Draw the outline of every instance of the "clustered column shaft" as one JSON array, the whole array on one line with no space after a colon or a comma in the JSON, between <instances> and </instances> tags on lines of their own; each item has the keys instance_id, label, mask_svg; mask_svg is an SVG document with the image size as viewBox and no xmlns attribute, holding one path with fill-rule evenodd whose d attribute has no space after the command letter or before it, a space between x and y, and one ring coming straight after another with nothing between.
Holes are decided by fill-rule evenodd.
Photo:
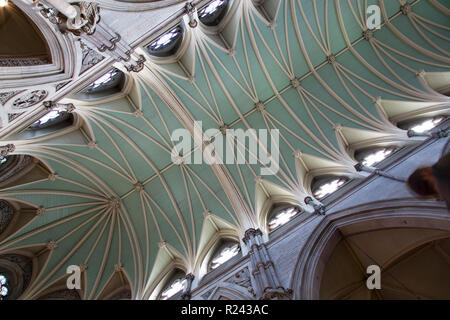
<instances>
[{"instance_id":1,"label":"clustered column shaft","mask_svg":"<svg viewBox=\"0 0 450 320\"><path fill-rule=\"evenodd\" d=\"M254 280L255 280L257 296L261 299L266 300L286 300L291 298L292 294L292 290L286 289L281 285L276 273L274 266L266 247L262 240L262 234L260 230L251 228L246 231L243 240L249 250L249 254L251 266L251 274Z\"/></svg>"}]
</instances>

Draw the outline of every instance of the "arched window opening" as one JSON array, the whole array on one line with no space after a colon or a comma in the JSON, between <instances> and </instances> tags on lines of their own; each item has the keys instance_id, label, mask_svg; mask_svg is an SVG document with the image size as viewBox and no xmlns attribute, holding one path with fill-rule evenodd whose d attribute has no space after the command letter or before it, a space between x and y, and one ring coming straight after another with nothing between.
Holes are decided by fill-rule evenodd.
<instances>
[{"instance_id":1,"label":"arched window opening","mask_svg":"<svg viewBox=\"0 0 450 320\"><path fill-rule=\"evenodd\" d=\"M19 298L27 288L31 280L33 265L32 261L29 257L17 254L5 254L0 256L0 279L1 289L0 300L15 300Z\"/></svg>"},{"instance_id":2,"label":"arched window opening","mask_svg":"<svg viewBox=\"0 0 450 320\"><path fill-rule=\"evenodd\" d=\"M279 206L272 209L272 211L268 220L268 225L270 233L271 232L278 228L287 223L291 220L296 216L302 212L298 207L289 205L282 205L284 206Z\"/></svg>"},{"instance_id":3,"label":"arched window opening","mask_svg":"<svg viewBox=\"0 0 450 320\"><path fill-rule=\"evenodd\" d=\"M114 68L96 80L87 87L80 92L83 93L88 94L97 93L104 92L104 91L115 88L119 85L123 77L123 73L119 70L116 68Z\"/></svg>"},{"instance_id":4,"label":"arched window opening","mask_svg":"<svg viewBox=\"0 0 450 320\"><path fill-rule=\"evenodd\" d=\"M7 279L4 275L0 274L0 300L2 300L6 298L8 294L8 284Z\"/></svg>"},{"instance_id":5,"label":"arched window opening","mask_svg":"<svg viewBox=\"0 0 450 320\"><path fill-rule=\"evenodd\" d=\"M176 270L175 272L170 278L167 282L166 286L161 290L160 299L163 300L167 300L182 292L183 292L184 289L186 285L187 280L185 278L185 273L180 270Z\"/></svg>"},{"instance_id":6,"label":"arched window opening","mask_svg":"<svg viewBox=\"0 0 450 320\"><path fill-rule=\"evenodd\" d=\"M213 270L224 264L224 263L228 261L235 256L240 253L241 250L239 244L234 242L228 241L226 241L221 244L216 250L214 255L212 256L209 267L209 270Z\"/></svg>"},{"instance_id":7,"label":"arched window opening","mask_svg":"<svg viewBox=\"0 0 450 320\"><path fill-rule=\"evenodd\" d=\"M96 80L80 91L68 97L74 99L87 101L92 100L104 98L121 92L126 84L126 78L123 72L116 68L113 68L104 74Z\"/></svg>"},{"instance_id":8,"label":"arched window opening","mask_svg":"<svg viewBox=\"0 0 450 320\"><path fill-rule=\"evenodd\" d=\"M411 130L417 133L422 133L430 131L445 120L447 118L444 116L435 116L437 117L427 118L422 118L404 122L398 124L399 127L405 130Z\"/></svg>"},{"instance_id":9,"label":"arched window opening","mask_svg":"<svg viewBox=\"0 0 450 320\"><path fill-rule=\"evenodd\" d=\"M150 55L160 57L166 57L174 54L178 49L181 44L184 30L181 24L174 28L169 31L165 33L149 44L146 48L147 51Z\"/></svg>"},{"instance_id":10,"label":"arched window opening","mask_svg":"<svg viewBox=\"0 0 450 320\"><path fill-rule=\"evenodd\" d=\"M396 149L392 147L386 147L384 148L373 148L359 151L355 153L355 158L364 165L367 166L371 167L387 158L390 155L396 151Z\"/></svg>"},{"instance_id":11,"label":"arched window opening","mask_svg":"<svg viewBox=\"0 0 450 320\"><path fill-rule=\"evenodd\" d=\"M319 200L333 193L343 186L347 182L350 180L346 177L338 177L334 176L332 177L326 177L314 179L312 185L312 192L315 198Z\"/></svg>"},{"instance_id":12,"label":"arched window opening","mask_svg":"<svg viewBox=\"0 0 450 320\"><path fill-rule=\"evenodd\" d=\"M38 120L29 127L30 130L36 130L48 128L52 127L56 129L57 124L59 129L63 127L69 126L69 125L73 124L73 116L70 112L62 111L52 110Z\"/></svg>"},{"instance_id":13,"label":"arched window opening","mask_svg":"<svg viewBox=\"0 0 450 320\"><path fill-rule=\"evenodd\" d=\"M209 26L213 26L218 25L225 15L228 6L229 0L213 0L207 5L198 11L198 15L199 19L204 25Z\"/></svg>"}]
</instances>

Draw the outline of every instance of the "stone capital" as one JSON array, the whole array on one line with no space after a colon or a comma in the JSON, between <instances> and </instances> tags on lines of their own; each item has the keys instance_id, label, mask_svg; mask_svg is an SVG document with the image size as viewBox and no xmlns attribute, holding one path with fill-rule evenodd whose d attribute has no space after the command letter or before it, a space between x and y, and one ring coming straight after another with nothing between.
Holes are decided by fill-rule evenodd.
<instances>
[{"instance_id":1,"label":"stone capital","mask_svg":"<svg viewBox=\"0 0 450 320\"><path fill-rule=\"evenodd\" d=\"M262 236L262 233L260 229L258 229L250 228L245 231L243 239L244 243L247 243L249 240L258 236Z\"/></svg>"},{"instance_id":2,"label":"stone capital","mask_svg":"<svg viewBox=\"0 0 450 320\"><path fill-rule=\"evenodd\" d=\"M264 291L263 295L260 300L291 300L292 298L293 293L292 289L284 289L286 288L279 286L281 287L273 288L265 288Z\"/></svg>"}]
</instances>

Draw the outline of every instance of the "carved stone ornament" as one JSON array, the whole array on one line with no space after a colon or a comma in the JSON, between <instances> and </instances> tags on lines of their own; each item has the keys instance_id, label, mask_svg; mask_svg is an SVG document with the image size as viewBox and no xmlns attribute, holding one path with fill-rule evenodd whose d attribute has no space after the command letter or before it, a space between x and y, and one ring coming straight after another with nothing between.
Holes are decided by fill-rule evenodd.
<instances>
[{"instance_id":1,"label":"carved stone ornament","mask_svg":"<svg viewBox=\"0 0 450 320\"><path fill-rule=\"evenodd\" d=\"M239 271L231 277L226 280L225 281L225 282L237 285L242 287L248 290L248 292L255 296L254 290L251 283L250 273L248 267L247 267L240 270Z\"/></svg>"},{"instance_id":2,"label":"carved stone ornament","mask_svg":"<svg viewBox=\"0 0 450 320\"><path fill-rule=\"evenodd\" d=\"M23 96L15 100L12 105L13 109L25 109L30 107L42 101L47 97L48 93L46 90L34 90Z\"/></svg>"},{"instance_id":3,"label":"carved stone ornament","mask_svg":"<svg viewBox=\"0 0 450 320\"><path fill-rule=\"evenodd\" d=\"M19 67L24 66L43 65L48 64L50 63L48 59L44 58L4 58L0 59L0 67Z\"/></svg>"},{"instance_id":4,"label":"carved stone ornament","mask_svg":"<svg viewBox=\"0 0 450 320\"><path fill-rule=\"evenodd\" d=\"M61 32L70 32L76 35L76 36L80 36L82 32L91 35L95 32L97 24L100 20L99 10L100 10L97 4L93 2L85 2L84 1L77 3L71 3L76 9L79 13L76 18L72 19L67 19L64 15L60 13L54 8L49 8L39 3L38 6L42 15L48 19L52 24L57 24Z\"/></svg>"},{"instance_id":5,"label":"carved stone ornament","mask_svg":"<svg viewBox=\"0 0 450 320\"><path fill-rule=\"evenodd\" d=\"M13 97L18 94L24 91L22 90L20 91L16 91L4 92L0 93L0 103L4 105L8 101Z\"/></svg>"},{"instance_id":6,"label":"carved stone ornament","mask_svg":"<svg viewBox=\"0 0 450 320\"><path fill-rule=\"evenodd\" d=\"M82 42L80 42L82 50L82 64L80 72L80 74L84 74L83 73L91 68L104 59L104 56L99 53L96 51L90 48Z\"/></svg>"},{"instance_id":7,"label":"carved stone ornament","mask_svg":"<svg viewBox=\"0 0 450 320\"><path fill-rule=\"evenodd\" d=\"M85 2L83 1L78 4L80 11L80 18L78 19L76 18L72 20L72 19L67 22L67 26L71 29L77 29L81 28L86 34L90 35L94 33L96 28L97 23L100 21L100 10L97 4L93 2Z\"/></svg>"},{"instance_id":8,"label":"carved stone ornament","mask_svg":"<svg viewBox=\"0 0 450 320\"><path fill-rule=\"evenodd\" d=\"M4 157L8 156L11 153L15 151L15 145L13 144L6 144L8 145L1 146L0 149L0 156Z\"/></svg>"},{"instance_id":9,"label":"carved stone ornament","mask_svg":"<svg viewBox=\"0 0 450 320\"><path fill-rule=\"evenodd\" d=\"M293 292L292 289L286 289L283 287L279 287L275 289L271 288L266 288L264 291L263 298L262 296L261 300L288 300L292 299Z\"/></svg>"}]
</instances>

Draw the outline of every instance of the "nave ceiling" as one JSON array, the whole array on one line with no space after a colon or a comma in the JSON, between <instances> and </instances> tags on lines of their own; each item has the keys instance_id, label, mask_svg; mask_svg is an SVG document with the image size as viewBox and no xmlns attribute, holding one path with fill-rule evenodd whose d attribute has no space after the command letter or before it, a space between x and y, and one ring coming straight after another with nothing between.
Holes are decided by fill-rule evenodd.
<instances>
[{"instance_id":1,"label":"nave ceiling","mask_svg":"<svg viewBox=\"0 0 450 320\"><path fill-rule=\"evenodd\" d=\"M450 81L449 61L449 2L442 0L395 1L265 1L266 16L249 0L233 0L219 27L213 28L201 25L191 29L186 22L182 45L174 57L156 58L149 55L143 46L137 50L146 56L145 68L137 73L125 73L126 79L122 92L98 99L87 100L73 94L59 101L75 105L73 125L52 134L26 139L19 132L3 138L3 144L14 143L16 155L30 155L40 160L49 176L30 182L2 187L0 198L38 208L40 213L16 232L0 242L0 252L25 251L40 252L39 269L24 297L33 298L65 277L67 265L86 265L84 298L98 298L119 271L127 280L135 298L148 298L160 279L176 264L187 272L197 273L207 251L219 237L241 239L245 230L251 227L267 230L265 225L268 203L285 200L312 212L302 199L310 195L313 178L328 175L341 175L356 179L364 176L355 170L354 151L375 146L403 146L418 141L396 126L397 122L423 117L449 113L449 97L441 93ZM171 152L176 143L170 139L174 130L184 128L193 133L193 121L202 121L203 129L279 129L279 171L261 177L260 170L267 167L260 158L258 163L211 165L205 164L174 164L171 159ZM380 5L383 18L382 29L365 33L365 8L372 4ZM402 3L410 8L407 15L400 11Z\"/></svg>"}]
</instances>

